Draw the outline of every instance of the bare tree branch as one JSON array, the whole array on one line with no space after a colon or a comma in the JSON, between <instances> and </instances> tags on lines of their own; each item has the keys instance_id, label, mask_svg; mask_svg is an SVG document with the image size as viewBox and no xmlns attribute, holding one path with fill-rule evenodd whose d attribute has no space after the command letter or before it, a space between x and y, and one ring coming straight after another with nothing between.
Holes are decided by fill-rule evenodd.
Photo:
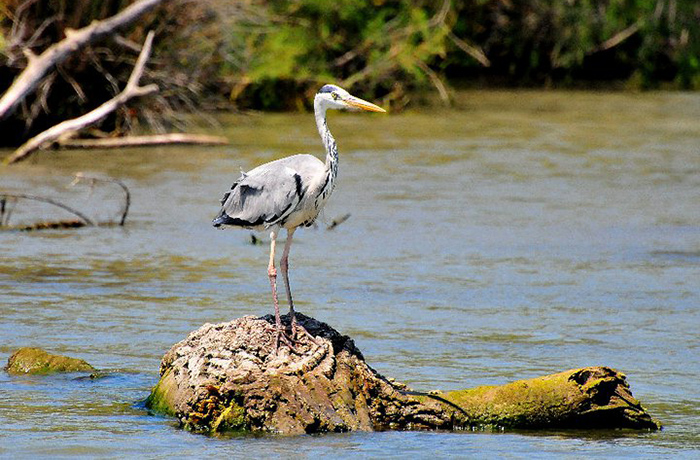
<instances>
[{"instance_id":1,"label":"bare tree branch","mask_svg":"<svg viewBox=\"0 0 700 460\"><path fill-rule=\"evenodd\" d=\"M96 123L110 113L127 103L131 98L147 95L158 91L157 85L153 84L142 87L137 84L143 73L146 62L150 54L154 34L152 30L148 35L128 82L123 91L116 96L90 112L74 119L64 121L41 133L28 141L17 149L11 156L4 160L4 164L10 164L24 159L35 151L60 138Z\"/></svg>"},{"instance_id":2,"label":"bare tree branch","mask_svg":"<svg viewBox=\"0 0 700 460\"><path fill-rule=\"evenodd\" d=\"M450 102L450 96L446 86L440 78L435 71L434 71L426 64L422 61L416 58L415 62L416 66L420 68L429 78L437 90L443 103L448 106Z\"/></svg>"},{"instance_id":3,"label":"bare tree branch","mask_svg":"<svg viewBox=\"0 0 700 460\"><path fill-rule=\"evenodd\" d=\"M0 121L10 115L29 93L35 90L42 79L51 68L65 61L68 57L86 46L99 40L119 29L132 23L144 14L157 6L170 0L140 0L126 8L119 13L107 19L100 21L94 21L88 26L78 30L72 30L66 29L66 38L48 48L40 56L28 55L28 64L25 69L16 79L0 100Z\"/></svg>"},{"instance_id":4,"label":"bare tree branch","mask_svg":"<svg viewBox=\"0 0 700 460\"><path fill-rule=\"evenodd\" d=\"M451 30L448 34L448 38L450 38L456 46L457 46L466 53L476 60L485 67L490 67L491 64L490 61L482 50L478 47L470 44L456 36Z\"/></svg>"},{"instance_id":5,"label":"bare tree branch","mask_svg":"<svg viewBox=\"0 0 700 460\"><path fill-rule=\"evenodd\" d=\"M93 176L87 175L81 172L75 173L75 178L71 185L75 185L81 181L88 181L93 185L97 182L106 182L115 184L121 188L124 194L124 203L119 224L120 226L124 226L131 202L131 194L127 186L121 181L117 179Z\"/></svg>"},{"instance_id":6,"label":"bare tree branch","mask_svg":"<svg viewBox=\"0 0 700 460\"><path fill-rule=\"evenodd\" d=\"M618 45L639 31L641 27L641 21L631 25L619 32L609 39L605 41L592 51L590 54L601 51L605 51L614 47Z\"/></svg>"}]
</instances>

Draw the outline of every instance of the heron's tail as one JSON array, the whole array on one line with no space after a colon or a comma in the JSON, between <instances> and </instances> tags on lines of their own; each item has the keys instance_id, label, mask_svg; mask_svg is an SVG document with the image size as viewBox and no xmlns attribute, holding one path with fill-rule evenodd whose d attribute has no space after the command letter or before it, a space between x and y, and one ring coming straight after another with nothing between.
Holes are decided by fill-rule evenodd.
<instances>
[{"instance_id":1,"label":"heron's tail","mask_svg":"<svg viewBox=\"0 0 700 460\"><path fill-rule=\"evenodd\" d=\"M222 210L217 216L217 217L213 219L212 223L214 227L220 227L223 225L227 224L227 223L231 218Z\"/></svg>"},{"instance_id":2,"label":"heron's tail","mask_svg":"<svg viewBox=\"0 0 700 460\"><path fill-rule=\"evenodd\" d=\"M230 216L222 209L215 219L213 219L212 223L214 227L229 226L243 227L246 228L251 226L255 226L257 224L252 224L248 222L238 218L234 218Z\"/></svg>"}]
</instances>

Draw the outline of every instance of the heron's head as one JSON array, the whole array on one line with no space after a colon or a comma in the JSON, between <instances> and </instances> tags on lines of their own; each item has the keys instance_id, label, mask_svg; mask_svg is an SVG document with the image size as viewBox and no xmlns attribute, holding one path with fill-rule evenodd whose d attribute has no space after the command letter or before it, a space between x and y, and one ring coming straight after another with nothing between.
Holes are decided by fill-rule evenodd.
<instances>
[{"instance_id":1,"label":"heron's head","mask_svg":"<svg viewBox=\"0 0 700 460\"><path fill-rule=\"evenodd\" d=\"M386 112L384 109L374 104L351 95L345 90L335 85L327 84L322 87L315 96L315 104L320 106L323 109L337 109L362 110L376 112Z\"/></svg>"}]
</instances>

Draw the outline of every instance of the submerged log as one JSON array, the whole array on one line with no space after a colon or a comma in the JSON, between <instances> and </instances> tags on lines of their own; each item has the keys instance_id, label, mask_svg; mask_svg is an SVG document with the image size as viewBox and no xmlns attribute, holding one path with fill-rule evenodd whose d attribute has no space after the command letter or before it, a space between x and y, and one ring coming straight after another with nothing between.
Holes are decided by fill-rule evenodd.
<instances>
[{"instance_id":1,"label":"submerged log","mask_svg":"<svg viewBox=\"0 0 700 460\"><path fill-rule=\"evenodd\" d=\"M326 324L298 313L298 320L316 340L317 345L305 336L300 336L293 352L283 345L275 354L273 318L248 316L226 323L206 324L172 347L163 358L160 370L161 378L147 400L147 406L154 412L175 416L185 428L200 431L247 430L295 434L363 430L410 429L545 428L616 428L657 429L662 428L632 396L624 375L606 367L590 367L508 384L435 394L410 391L405 385L389 381L369 366L351 338L342 335ZM288 326L289 318L285 316L282 321Z\"/></svg>"},{"instance_id":2,"label":"submerged log","mask_svg":"<svg viewBox=\"0 0 700 460\"><path fill-rule=\"evenodd\" d=\"M71 229L84 227L88 224L79 220L60 220L58 221L45 221L22 225L12 226L0 226L0 230L5 231L17 231L26 232L43 230Z\"/></svg>"}]
</instances>

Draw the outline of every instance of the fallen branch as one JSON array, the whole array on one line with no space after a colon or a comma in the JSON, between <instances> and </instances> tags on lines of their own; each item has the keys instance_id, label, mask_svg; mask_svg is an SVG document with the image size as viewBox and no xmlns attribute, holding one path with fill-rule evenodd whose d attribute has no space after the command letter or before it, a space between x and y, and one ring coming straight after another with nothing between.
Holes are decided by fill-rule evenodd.
<instances>
[{"instance_id":1,"label":"fallen branch","mask_svg":"<svg viewBox=\"0 0 700 460\"><path fill-rule=\"evenodd\" d=\"M137 147L161 145L224 145L228 144L228 139L224 137L207 135L178 133L167 133L169 134L154 135L134 136L110 138L90 139L62 139L57 142L62 148L77 149L103 149Z\"/></svg>"},{"instance_id":2,"label":"fallen branch","mask_svg":"<svg viewBox=\"0 0 700 460\"><path fill-rule=\"evenodd\" d=\"M85 225L94 226L95 224L92 220L80 212L64 204L52 199L44 197L25 194L20 194L2 193L0 195L5 199L9 198L20 199L25 199L47 203L60 208L76 216L82 220ZM9 219L1 219L4 225L8 224ZM41 227L45 229L49 227Z\"/></svg>"},{"instance_id":3,"label":"fallen branch","mask_svg":"<svg viewBox=\"0 0 700 460\"><path fill-rule=\"evenodd\" d=\"M25 53L28 57L28 65L0 99L0 121L12 113L16 108L40 83L49 70L63 62L70 56L83 48L132 23L140 17L160 4L171 0L140 0L110 18L100 21L93 21L89 26L76 30L65 29L66 38L48 48L38 56L33 54L28 48Z\"/></svg>"},{"instance_id":4,"label":"fallen branch","mask_svg":"<svg viewBox=\"0 0 700 460\"><path fill-rule=\"evenodd\" d=\"M58 229L75 228L87 226L106 226L117 225L114 221L101 222L97 223L77 210L51 198L40 196L24 194L4 193L0 192L0 230L14 230L27 231L49 229ZM9 225L9 219L19 198L47 203L60 208L78 217L80 219L49 221L42 221L30 224L18 225ZM75 185L86 180L93 188L96 183L113 183L120 187L124 194L124 203L122 207L121 216L118 225L123 226L127 217L131 202L131 194L126 185L121 180L105 177L97 177L86 175L79 171L70 185Z\"/></svg>"},{"instance_id":5,"label":"fallen branch","mask_svg":"<svg viewBox=\"0 0 700 460\"><path fill-rule=\"evenodd\" d=\"M138 83L143 73L146 62L150 54L154 34L152 30L147 37L131 75L124 90L116 96L90 112L74 119L67 120L52 127L29 140L21 146L9 157L3 163L11 164L22 160L37 150L63 137L96 123L112 112L127 103L130 99L150 94L158 91L158 85L152 84L142 87Z\"/></svg>"},{"instance_id":6,"label":"fallen branch","mask_svg":"<svg viewBox=\"0 0 700 460\"><path fill-rule=\"evenodd\" d=\"M41 230L71 229L88 226L83 221L75 219L77 220L69 220L51 221L39 222L25 225L15 226L8 226L2 229L4 230L27 232Z\"/></svg>"}]
</instances>

